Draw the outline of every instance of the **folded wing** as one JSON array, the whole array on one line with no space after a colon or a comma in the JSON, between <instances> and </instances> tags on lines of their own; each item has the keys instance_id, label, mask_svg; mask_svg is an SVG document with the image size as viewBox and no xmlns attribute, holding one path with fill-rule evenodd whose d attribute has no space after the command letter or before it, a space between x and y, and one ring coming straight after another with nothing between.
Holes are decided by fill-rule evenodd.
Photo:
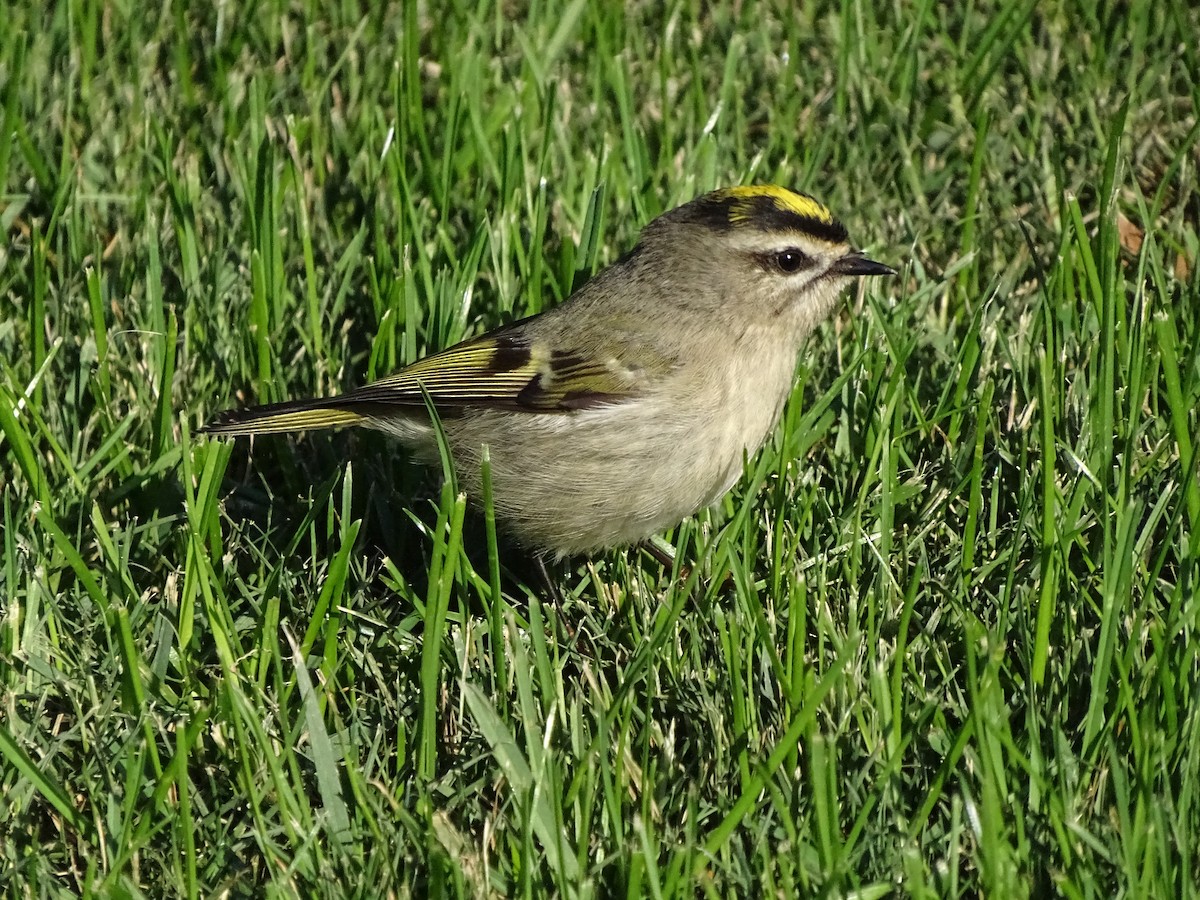
<instances>
[{"instance_id":1,"label":"folded wing","mask_svg":"<svg viewBox=\"0 0 1200 900\"><path fill-rule=\"evenodd\" d=\"M203 430L207 433L229 435L282 432L362 424L392 416L424 412L426 393L441 414L452 415L467 409L497 409L533 413L563 413L625 402L639 396L644 389L647 363L656 370L671 364L659 356L639 350L637 366L621 362L617 348L562 348L531 338L512 325L422 359L394 374L340 396L287 402L221 413Z\"/></svg>"}]
</instances>

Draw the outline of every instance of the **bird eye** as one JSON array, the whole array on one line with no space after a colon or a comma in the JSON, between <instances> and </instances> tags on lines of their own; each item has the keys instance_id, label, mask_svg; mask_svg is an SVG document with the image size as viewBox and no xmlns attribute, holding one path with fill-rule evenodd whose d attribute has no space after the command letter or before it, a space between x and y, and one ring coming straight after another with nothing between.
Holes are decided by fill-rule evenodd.
<instances>
[{"instance_id":1,"label":"bird eye","mask_svg":"<svg viewBox=\"0 0 1200 900\"><path fill-rule=\"evenodd\" d=\"M779 252L776 256L775 262L780 271L787 274L791 274L811 266L812 262L811 258L796 248L789 248Z\"/></svg>"}]
</instances>

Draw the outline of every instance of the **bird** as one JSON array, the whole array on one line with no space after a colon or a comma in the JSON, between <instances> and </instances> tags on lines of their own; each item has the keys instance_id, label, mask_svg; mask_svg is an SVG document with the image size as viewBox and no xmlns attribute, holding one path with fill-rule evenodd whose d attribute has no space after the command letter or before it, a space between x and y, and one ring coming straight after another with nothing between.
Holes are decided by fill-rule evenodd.
<instances>
[{"instance_id":1,"label":"bird","mask_svg":"<svg viewBox=\"0 0 1200 900\"><path fill-rule=\"evenodd\" d=\"M484 446L488 448L494 509L499 526L518 546L556 560L640 543L718 501L739 480L746 456L754 454L772 433L791 390L805 338L832 312L844 287L858 278L896 273L852 246L845 227L824 204L805 193L774 185L744 185L714 190L661 214L644 227L634 247L590 279L561 304L419 359L396 373L340 395L222 411L202 430L214 436L256 435L359 425L389 433L429 465L439 460L438 442L426 399L437 411L460 486L478 502Z\"/></svg>"}]
</instances>

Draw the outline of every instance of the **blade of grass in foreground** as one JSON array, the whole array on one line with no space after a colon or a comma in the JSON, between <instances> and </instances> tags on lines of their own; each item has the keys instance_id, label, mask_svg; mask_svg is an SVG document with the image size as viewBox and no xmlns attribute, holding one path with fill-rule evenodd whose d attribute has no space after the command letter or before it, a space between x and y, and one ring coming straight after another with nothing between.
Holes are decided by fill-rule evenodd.
<instances>
[{"instance_id":1,"label":"blade of grass in foreground","mask_svg":"<svg viewBox=\"0 0 1200 900\"><path fill-rule=\"evenodd\" d=\"M336 844L344 847L350 838L350 817L342 792L337 754L325 725L323 714L306 667L305 654L289 628L284 623L283 632L292 652L293 671L301 694L304 721L307 732L322 805L328 817L328 823L325 830Z\"/></svg>"},{"instance_id":2,"label":"blade of grass in foreground","mask_svg":"<svg viewBox=\"0 0 1200 900\"><path fill-rule=\"evenodd\" d=\"M533 830L548 858L549 865L556 871L562 871L569 880L574 881L579 875L574 851L553 810L548 793L535 778L529 762L520 751L519 745L491 703L473 684L463 685L463 696L474 720L487 741L519 804L523 806L527 798ZM510 619L510 628L515 627Z\"/></svg>"},{"instance_id":3,"label":"blade of grass in foreground","mask_svg":"<svg viewBox=\"0 0 1200 900\"><path fill-rule=\"evenodd\" d=\"M41 768L23 749L4 725L0 723L0 755L43 797L60 813L74 832L85 833L89 831L89 823L73 805L68 795L59 782L43 772Z\"/></svg>"},{"instance_id":4,"label":"blade of grass in foreground","mask_svg":"<svg viewBox=\"0 0 1200 900\"><path fill-rule=\"evenodd\" d=\"M761 794L767 780L773 776L806 731L811 727L826 696L839 684L842 673L852 658L853 648L847 647L806 695L804 707L795 715L772 751L753 775L730 810L708 836L704 843L704 855L697 863L695 875L700 876L699 868L715 860L734 832L757 803L761 802Z\"/></svg>"}]
</instances>

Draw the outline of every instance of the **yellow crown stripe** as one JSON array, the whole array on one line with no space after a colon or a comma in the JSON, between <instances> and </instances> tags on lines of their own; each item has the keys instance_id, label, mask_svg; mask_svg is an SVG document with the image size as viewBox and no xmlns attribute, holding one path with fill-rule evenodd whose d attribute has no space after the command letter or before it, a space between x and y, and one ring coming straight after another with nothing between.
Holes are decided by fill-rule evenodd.
<instances>
[{"instance_id":1,"label":"yellow crown stripe","mask_svg":"<svg viewBox=\"0 0 1200 900\"><path fill-rule=\"evenodd\" d=\"M779 210L828 224L834 221L831 211L813 198L775 185L752 185L732 187L720 192L725 197L734 201L736 205L730 216L735 220L747 218L753 214L752 204L755 200L764 199L774 204Z\"/></svg>"}]
</instances>

